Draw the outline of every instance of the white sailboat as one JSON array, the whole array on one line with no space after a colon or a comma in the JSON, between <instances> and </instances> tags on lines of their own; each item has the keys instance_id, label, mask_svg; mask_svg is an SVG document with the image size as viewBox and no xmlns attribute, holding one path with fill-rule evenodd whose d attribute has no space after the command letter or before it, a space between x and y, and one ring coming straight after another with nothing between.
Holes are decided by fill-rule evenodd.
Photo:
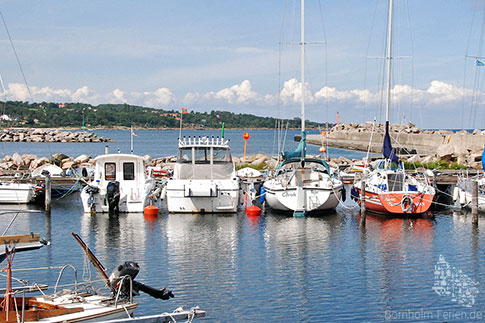
<instances>
[{"instance_id":1,"label":"white sailboat","mask_svg":"<svg viewBox=\"0 0 485 323\"><path fill-rule=\"evenodd\" d=\"M232 213L237 212L239 200L239 180L236 175L235 168L230 152L228 141L220 137L191 137L179 139L179 144L177 160L174 169L173 177L168 180L166 188L166 198L169 212L174 213Z\"/></svg>"},{"instance_id":2,"label":"white sailboat","mask_svg":"<svg viewBox=\"0 0 485 323\"><path fill-rule=\"evenodd\" d=\"M367 210L375 213L400 215L419 214L427 212L431 205L435 194L435 190L424 173L424 178L419 178L406 173L403 165L399 158L394 152L391 145L391 139L389 133L389 117L391 102L392 35L393 9L393 0L390 0L389 6L387 57L387 95L386 114L385 135L382 150L385 160L379 162L377 168L367 173L359 180L354 183L353 194L354 198L361 202L359 198L364 187L365 187L365 201Z\"/></svg>"},{"instance_id":3,"label":"white sailboat","mask_svg":"<svg viewBox=\"0 0 485 323\"><path fill-rule=\"evenodd\" d=\"M302 88L301 111L301 130L302 134L300 144L295 152L288 153L284 153L284 159L278 168L276 175L265 181L263 185L265 192L265 201L270 208L281 211L292 212L294 216L305 216L308 212L334 209L338 204L342 194L343 186L342 182L333 175L325 161L319 159L306 157L305 107L305 78L304 69L305 45L304 0L301 0L301 84Z\"/></svg>"}]
</instances>

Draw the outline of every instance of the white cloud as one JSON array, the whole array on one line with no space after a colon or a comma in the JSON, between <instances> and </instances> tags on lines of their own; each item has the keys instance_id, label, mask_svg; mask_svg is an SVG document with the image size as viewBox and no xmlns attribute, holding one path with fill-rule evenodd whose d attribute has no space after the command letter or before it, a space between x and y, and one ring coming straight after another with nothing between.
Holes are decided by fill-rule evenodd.
<instances>
[{"instance_id":1,"label":"white cloud","mask_svg":"<svg viewBox=\"0 0 485 323\"><path fill-rule=\"evenodd\" d=\"M159 108L171 108L175 105L185 106L202 111L216 106L229 111L240 112L242 107L248 112L265 115L272 115L277 108L278 99L276 95L259 93L253 89L250 80L245 80L240 83L218 90L202 93L194 91L186 93L180 101L170 88L163 87L159 88L153 91L137 92L128 92L117 88L107 93L98 93L86 86L81 87L75 90L63 89L54 89L47 87L29 87L35 102L47 101L52 102L81 102L95 105L103 103L124 103ZM471 99L473 91L469 89L464 89L443 81L433 80L426 89L419 89L406 85L395 85L392 90L393 103L399 102L400 108L405 109L412 105L426 107L427 111L441 112L445 109L455 109ZM323 87L312 92L307 84L306 89L306 101L309 106L308 117L313 120L321 121L323 117L322 110L323 103L330 103L329 107L335 111L341 111L341 116L348 112L348 120L362 114L356 112L366 106L377 109L385 95L380 91L373 91L366 89L339 90L333 87ZM293 78L286 81L280 93L280 105L286 113L285 117L294 117L299 115L299 104L301 100L301 82ZM30 101L30 96L25 85L17 83L9 83L5 94L8 100Z\"/></svg>"}]
</instances>

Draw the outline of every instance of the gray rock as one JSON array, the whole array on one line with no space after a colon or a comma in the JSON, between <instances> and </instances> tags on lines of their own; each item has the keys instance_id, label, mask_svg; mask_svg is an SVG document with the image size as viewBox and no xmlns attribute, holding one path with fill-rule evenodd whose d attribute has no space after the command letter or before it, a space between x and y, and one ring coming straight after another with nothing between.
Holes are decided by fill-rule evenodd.
<instances>
[{"instance_id":1,"label":"gray rock","mask_svg":"<svg viewBox=\"0 0 485 323\"><path fill-rule=\"evenodd\" d=\"M436 152L438 158L442 160L450 160L453 154L454 150L453 146L450 144L442 144L438 146Z\"/></svg>"}]
</instances>

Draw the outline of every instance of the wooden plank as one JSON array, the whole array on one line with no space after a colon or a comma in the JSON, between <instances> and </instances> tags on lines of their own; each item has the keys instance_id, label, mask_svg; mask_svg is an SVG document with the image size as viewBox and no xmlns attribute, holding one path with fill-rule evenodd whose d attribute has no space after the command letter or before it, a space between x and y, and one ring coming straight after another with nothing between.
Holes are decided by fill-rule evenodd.
<instances>
[{"instance_id":1,"label":"wooden plank","mask_svg":"<svg viewBox=\"0 0 485 323\"><path fill-rule=\"evenodd\" d=\"M0 245L12 245L24 243L28 243L39 242L40 238L40 234L36 234L30 233L31 234L19 235L14 235L0 236Z\"/></svg>"}]
</instances>

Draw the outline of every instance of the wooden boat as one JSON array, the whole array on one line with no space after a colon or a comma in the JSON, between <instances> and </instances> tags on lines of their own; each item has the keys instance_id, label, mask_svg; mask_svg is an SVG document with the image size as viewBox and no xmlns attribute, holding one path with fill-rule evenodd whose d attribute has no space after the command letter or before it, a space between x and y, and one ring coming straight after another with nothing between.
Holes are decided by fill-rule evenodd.
<instances>
[{"instance_id":1,"label":"wooden boat","mask_svg":"<svg viewBox=\"0 0 485 323\"><path fill-rule=\"evenodd\" d=\"M173 297L173 293L165 288L160 290L145 285L134 280L139 270L138 264L131 262L127 262L117 267L109 277L105 274L105 269L99 261L78 235L73 233L74 238L78 241L91 262L101 275L106 285L111 291L111 295L106 296L95 293L95 287L88 285L89 282L77 283L77 272L73 266L67 265L61 268L53 294L38 296L26 297L25 292L40 291L48 287L35 284L31 286L12 287L12 265L14 252L23 248L20 244L31 246L29 250L41 247L39 240L39 235L9 236L0 237L0 244L5 245L5 258L9 262L6 268L7 274L7 287L4 292L6 297L0 298L0 322L47 322L51 323L72 322L96 322L127 318L133 320L132 314L138 305L133 300L133 296L142 291L155 298L166 299ZM75 282L72 290L64 289L58 291L58 285L64 272L73 268ZM196 308L189 311L180 310L159 317L170 318L172 314L180 318L184 316L188 318L203 317L206 313ZM152 322L164 322L162 320ZM22 297L18 295L22 292Z\"/></svg>"}]
</instances>

